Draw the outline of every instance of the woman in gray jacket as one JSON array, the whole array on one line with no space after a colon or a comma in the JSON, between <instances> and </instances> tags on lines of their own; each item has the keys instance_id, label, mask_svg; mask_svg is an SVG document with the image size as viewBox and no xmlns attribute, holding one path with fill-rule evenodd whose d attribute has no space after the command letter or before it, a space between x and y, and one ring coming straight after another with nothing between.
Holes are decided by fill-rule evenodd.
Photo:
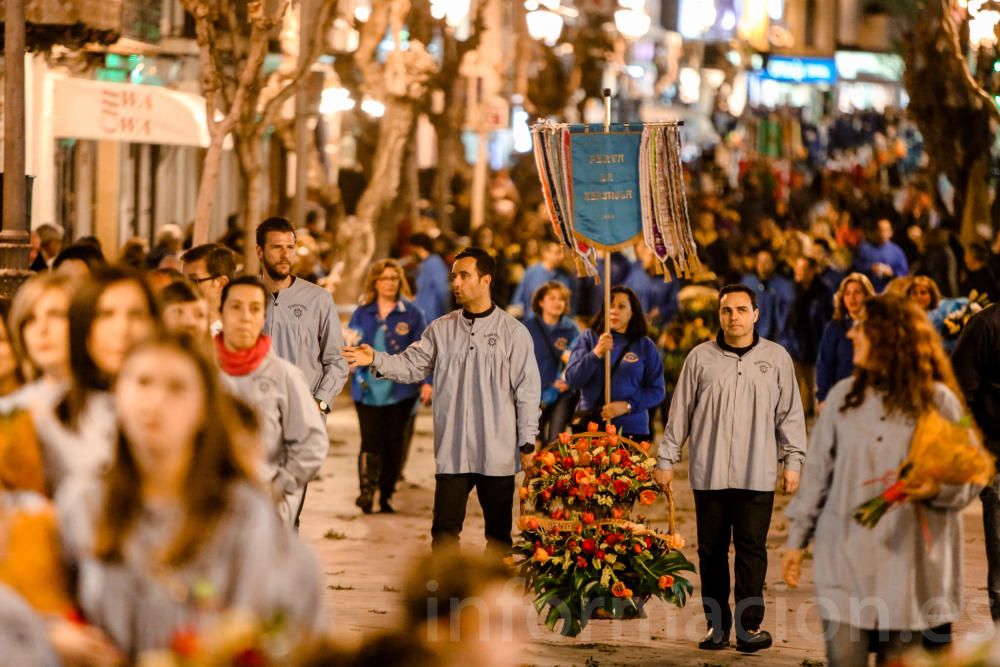
<instances>
[{"instance_id":1,"label":"woman in gray jacket","mask_svg":"<svg viewBox=\"0 0 1000 667\"><path fill-rule=\"evenodd\" d=\"M164 338L141 345L126 361L116 383L115 398L121 431L117 439L114 463L101 484L92 479L65 485L58 499L64 547L77 573L78 602L86 618L109 636L131 661L146 651L167 648L175 638L189 632L211 631L211 623L227 610L247 614L265 624L282 618L293 644L321 628L321 582L314 558L281 523L265 491L254 482L233 439L232 409L216 380L216 371L208 361L176 339Z\"/></svg>"},{"instance_id":2,"label":"woman in gray jacket","mask_svg":"<svg viewBox=\"0 0 1000 667\"><path fill-rule=\"evenodd\" d=\"M950 624L960 616L962 526L960 510L975 498L981 488L974 485L939 485L932 482L904 489L908 500L888 511L874 527L864 527L852 518L856 509L895 481L896 472L906 457L920 415L932 409L954 422L966 414L951 367L929 320L916 306L899 297L883 296L868 300L864 317L851 331L856 371L833 387L810 439L800 491L785 512L791 523L784 565L786 581L793 587L798 584L804 547L814 540L814 573L819 611L823 621L828 660L831 667L866 664L870 645L875 647L878 664L914 644L932 646L950 642Z\"/></svg>"}]
</instances>

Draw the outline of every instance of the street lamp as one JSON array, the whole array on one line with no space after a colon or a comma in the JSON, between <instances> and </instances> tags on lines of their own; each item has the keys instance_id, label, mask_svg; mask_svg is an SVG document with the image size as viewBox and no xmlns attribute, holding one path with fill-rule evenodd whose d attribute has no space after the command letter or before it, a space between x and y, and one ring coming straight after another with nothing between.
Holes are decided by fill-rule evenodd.
<instances>
[{"instance_id":1,"label":"street lamp","mask_svg":"<svg viewBox=\"0 0 1000 667\"><path fill-rule=\"evenodd\" d=\"M470 0L431 0L431 14L433 18L445 20L448 26L455 28L467 17L470 11Z\"/></svg>"},{"instance_id":2,"label":"street lamp","mask_svg":"<svg viewBox=\"0 0 1000 667\"><path fill-rule=\"evenodd\" d=\"M527 10L526 21L529 34L533 39L543 41L549 46L554 46L561 34L564 21L562 16L556 11L559 7L559 0L528 0L524 5Z\"/></svg>"},{"instance_id":3,"label":"street lamp","mask_svg":"<svg viewBox=\"0 0 1000 667\"><path fill-rule=\"evenodd\" d=\"M616 27L623 36L630 39L638 39L649 31L651 23L650 16L644 12L644 0L619 0L620 9L615 11L614 18Z\"/></svg>"}]
</instances>

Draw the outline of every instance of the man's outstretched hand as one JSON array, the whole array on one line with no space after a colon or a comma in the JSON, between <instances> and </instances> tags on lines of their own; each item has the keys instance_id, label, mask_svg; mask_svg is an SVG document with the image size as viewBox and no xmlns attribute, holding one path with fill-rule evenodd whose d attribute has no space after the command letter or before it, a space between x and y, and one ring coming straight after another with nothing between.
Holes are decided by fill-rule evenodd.
<instances>
[{"instance_id":1,"label":"man's outstretched hand","mask_svg":"<svg viewBox=\"0 0 1000 667\"><path fill-rule=\"evenodd\" d=\"M341 348L342 354L349 364L349 366L352 370L359 367L364 367L371 366L374 361L374 351L372 347L366 344L354 347L349 345Z\"/></svg>"}]
</instances>

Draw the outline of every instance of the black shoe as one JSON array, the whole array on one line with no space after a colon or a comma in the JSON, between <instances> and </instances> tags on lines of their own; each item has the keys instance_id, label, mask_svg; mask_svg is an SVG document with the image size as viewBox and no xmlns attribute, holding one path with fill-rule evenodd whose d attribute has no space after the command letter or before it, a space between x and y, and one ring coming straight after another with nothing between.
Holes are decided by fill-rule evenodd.
<instances>
[{"instance_id":1,"label":"black shoe","mask_svg":"<svg viewBox=\"0 0 1000 667\"><path fill-rule=\"evenodd\" d=\"M702 640L698 643L698 648L704 650L722 650L730 647L729 633L716 632L714 629L710 628L708 632Z\"/></svg>"},{"instance_id":2,"label":"black shoe","mask_svg":"<svg viewBox=\"0 0 1000 667\"><path fill-rule=\"evenodd\" d=\"M391 504L389 498L380 498L379 507L379 513L391 514L396 512L396 511Z\"/></svg>"},{"instance_id":3,"label":"black shoe","mask_svg":"<svg viewBox=\"0 0 1000 667\"><path fill-rule=\"evenodd\" d=\"M752 653L772 647L772 637L768 631L760 630L747 632L741 636L737 635L737 650L744 653Z\"/></svg>"},{"instance_id":4,"label":"black shoe","mask_svg":"<svg viewBox=\"0 0 1000 667\"><path fill-rule=\"evenodd\" d=\"M366 515L372 513L374 499L371 493L362 492L356 500L355 503Z\"/></svg>"}]
</instances>

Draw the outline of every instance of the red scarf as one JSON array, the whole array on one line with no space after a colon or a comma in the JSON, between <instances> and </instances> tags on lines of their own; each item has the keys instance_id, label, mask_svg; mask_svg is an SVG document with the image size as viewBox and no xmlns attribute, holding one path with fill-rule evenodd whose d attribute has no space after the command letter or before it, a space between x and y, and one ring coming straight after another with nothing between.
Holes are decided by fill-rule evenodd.
<instances>
[{"instance_id":1,"label":"red scarf","mask_svg":"<svg viewBox=\"0 0 1000 667\"><path fill-rule=\"evenodd\" d=\"M270 350L271 346L271 340L269 336L262 334L251 348L239 351L232 351L227 349L223 341L223 333L214 336L217 358L222 369L227 374L233 376L241 376L249 374L258 368Z\"/></svg>"}]
</instances>

